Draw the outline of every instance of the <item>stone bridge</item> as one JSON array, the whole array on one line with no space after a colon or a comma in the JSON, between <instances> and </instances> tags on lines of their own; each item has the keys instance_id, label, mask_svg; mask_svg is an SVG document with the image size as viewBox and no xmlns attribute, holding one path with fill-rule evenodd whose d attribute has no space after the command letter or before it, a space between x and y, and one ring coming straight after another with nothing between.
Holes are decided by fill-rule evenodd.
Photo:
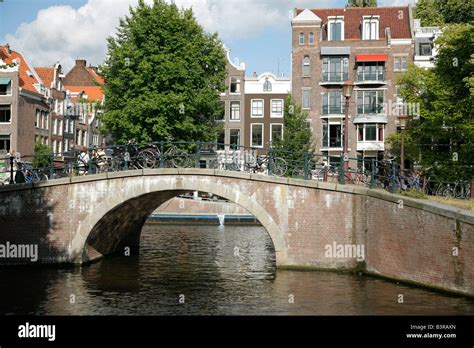
<instances>
[{"instance_id":1,"label":"stone bridge","mask_svg":"<svg viewBox=\"0 0 474 348\"><path fill-rule=\"evenodd\" d=\"M474 296L474 214L451 207L352 185L343 185L307 180L290 179L254 174L203 169L145 169L68 178L34 184L25 184L0 187L0 264L32 262L26 259L2 257L2 246L29 244L38 245L38 263L67 263L82 264L113 253L138 252L141 229L149 214L165 202L182 193L196 191L208 192L225 198L240 205L256 217L268 233L273 242L277 267L354 270L430 287ZM358 259L349 253L356 246L363 247L364 257Z\"/></svg>"}]
</instances>

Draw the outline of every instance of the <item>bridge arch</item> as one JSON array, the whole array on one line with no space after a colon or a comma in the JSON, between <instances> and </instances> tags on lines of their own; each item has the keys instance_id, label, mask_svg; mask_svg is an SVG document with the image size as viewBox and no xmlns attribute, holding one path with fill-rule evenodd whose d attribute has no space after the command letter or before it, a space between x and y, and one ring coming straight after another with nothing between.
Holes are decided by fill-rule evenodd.
<instances>
[{"instance_id":1,"label":"bridge arch","mask_svg":"<svg viewBox=\"0 0 474 348\"><path fill-rule=\"evenodd\" d=\"M182 193L196 191L207 192L224 198L239 205L253 214L266 230L272 241L274 248L277 266L285 264L287 260L287 251L283 232L270 213L253 196L243 192L238 184L217 183L209 176L200 176L179 175L175 176L120 177L107 180L108 190L119 193L95 205L84 219L79 223L77 230L70 246L70 254L74 263L84 263L115 252L123 252L125 247L138 248L142 228L148 216L157 208L170 199Z\"/></svg>"}]
</instances>

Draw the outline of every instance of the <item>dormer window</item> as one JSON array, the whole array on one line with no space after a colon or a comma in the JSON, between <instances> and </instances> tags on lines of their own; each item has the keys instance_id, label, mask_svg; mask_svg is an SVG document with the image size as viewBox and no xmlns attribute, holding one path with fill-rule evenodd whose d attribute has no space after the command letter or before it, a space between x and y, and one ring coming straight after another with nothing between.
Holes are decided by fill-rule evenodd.
<instances>
[{"instance_id":1,"label":"dormer window","mask_svg":"<svg viewBox=\"0 0 474 348\"><path fill-rule=\"evenodd\" d=\"M272 84L268 79L268 77L266 77L263 87L264 92L268 92L272 91Z\"/></svg>"},{"instance_id":2,"label":"dormer window","mask_svg":"<svg viewBox=\"0 0 474 348\"><path fill-rule=\"evenodd\" d=\"M378 16L364 16L362 26L362 39L365 40L378 40L379 38L379 20Z\"/></svg>"},{"instance_id":3,"label":"dormer window","mask_svg":"<svg viewBox=\"0 0 474 348\"><path fill-rule=\"evenodd\" d=\"M337 17L328 17L327 34L328 41L343 40L344 40L344 17L339 17L335 16Z\"/></svg>"},{"instance_id":4,"label":"dormer window","mask_svg":"<svg viewBox=\"0 0 474 348\"><path fill-rule=\"evenodd\" d=\"M301 32L299 35L299 45L304 45L304 33Z\"/></svg>"}]
</instances>

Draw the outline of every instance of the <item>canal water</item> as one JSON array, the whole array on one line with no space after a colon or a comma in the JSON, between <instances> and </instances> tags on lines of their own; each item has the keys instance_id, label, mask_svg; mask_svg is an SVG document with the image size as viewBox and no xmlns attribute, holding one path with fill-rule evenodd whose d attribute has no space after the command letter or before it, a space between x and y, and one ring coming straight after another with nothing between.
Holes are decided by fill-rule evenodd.
<instances>
[{"instance_id":1,"label":"canal water","mask_svg":"<svg viewBox=\"0 0 474 348\"><path fill-rule=\"evenodd\" d=\"M465 315L474 313L474 300L439 293L364 276L326 272L317 272L276 270L271 240L261 226L146 225L143 231L140 255L127 257L112 257L82 268L61 269L55 268L0 268L0 314L75 315L350 315L354 314L367 315L393 314L422 315ZM404 303L398 303L399 294L403 295Z\"/></svg>"}]
</instances>

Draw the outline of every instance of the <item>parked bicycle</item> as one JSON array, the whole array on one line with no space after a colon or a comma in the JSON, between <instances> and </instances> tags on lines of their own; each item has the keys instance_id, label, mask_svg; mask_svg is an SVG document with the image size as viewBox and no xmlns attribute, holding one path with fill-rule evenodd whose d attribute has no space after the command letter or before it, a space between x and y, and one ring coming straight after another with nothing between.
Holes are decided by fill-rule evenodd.
<instances>
[{"instance_id":1,"label":"parked bicycle","mask_svg":"<svg viewBox=\"0 0 474 348\"><path fill-rule=\"evenodd\" d=\"M271 173L276 176L283 176L287 173L288 165L285 159L278 157L269 157L271 156L256 155L252 161L246 161L245 166L245 171L253 173L263 173L267 174L271 169Z\"/></svg>"}]
</instances>

